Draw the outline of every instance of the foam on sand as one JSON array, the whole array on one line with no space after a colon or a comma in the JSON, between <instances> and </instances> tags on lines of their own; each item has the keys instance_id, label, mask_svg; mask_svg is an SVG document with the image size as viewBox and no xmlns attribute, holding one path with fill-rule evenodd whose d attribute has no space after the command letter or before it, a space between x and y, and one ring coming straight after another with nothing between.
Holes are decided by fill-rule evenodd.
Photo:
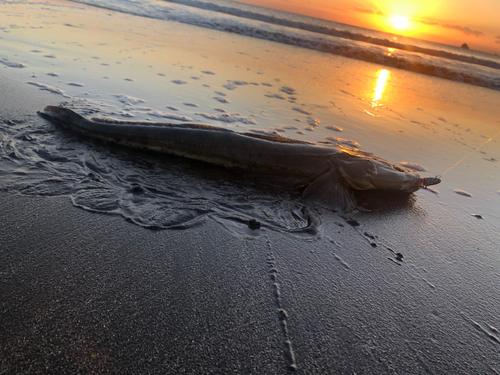
<instances>
[{"instance_id":1,"label":"foam on sand","mask_svg":"<svg viewBox=\"0 0 500 375\"><path fill-rule=\"evenodd\" d=\"M310 116L309 116L307 120L308 124L314 127L318 126L320 122L320 120L314 117Z\"/></svg>"},{"instance_id":2,"label":"foam on sand","mask_svg":"<svg viewBox=\"0 0 500 375\"><path fill-rule=\"evenodd\" d=\"M214 97L212 98L220 102L221 103L226 104L224 103L229 103L229 100L227 98L223 97L219 97L221 96L217 97Z\"/></svg>"},{"instance_id":3,"label":"foam on sand","mask_svg":"<svg viewBox=\"0 0 500 375\"><path fill-rule=\"evenodd\" d=\"M45 84L29 81L31 82L27 82L28 84L33 85L38 87L42 90L50 91L50 92L64 96L66 96L63 90L56 87Z\"/></svg>"},{"instance_id":4,"label":"foam on sand","mask_svg":"<svg viewBox=\"0 0 500 375\"><path fill-rule=\"evenodd\" d=\"M26 65L22 63L16 61L12 61L6 58L2 58L1 60L0 58L0 63L12 68L22 68L26 67Z\"/></svg>"},{"instance_id":5,"label":"foam on sand","mask_svg":"<svg viewBox=\"0 0 500 375\"><path fill-rule=\"evenodd\" d=\"M337 126L333 125L328 125L324 127L327 129L332 130L338 132L342 132L343 129Z\"/></svg>"},{"instance_id":6,"label":"foam on sand","mask_svg":"<svg viewBox=\"0 0 500 375\"><path fill-rule=\"evenodd\" d=\"M295 89L291 87L285 86L284 86L280 88L280 92L281 91L289 95L295 95L297 94Z\"/></svg>"},{"instance_id":7,"label":"foam on sand","mask_svg":"<svg viewBox=\"0 0 500 375\"><path fill-rule=\"evenodd\" d=\"M326 139L336 144L342 145L354 148L359 148L360 146L361 145L357 142L352 140L342 138L334 137L326 137Z\"/></svg>"},{"instance_id":8,"label":"foam on sand","mask_svg":"<svg viewBox=\"0 0 500 375\"><path fill-rule=\"evenodd\" d=\"M456 193L463 196L468 197L472 197L472 194L466 191L458 189L455 189L455 193Z\"/></svg>"},{"instance_id":9,"label":"foam on sand","mask_svg":"<svg viewBox=\"0 0 500 375\"><path fill-rule=\"evenodd\" d=\"M293 107L292 109L303 114L310 115L312 114L312 112L306 109L299 107Z\"/></svg>"},{"instance_id":10,"label":"foam on sand","mask_svg":"<svg viewBox=\"0 0 500 375\"><path fill-rule=\"evenodd\" d=\"M425 171L428 170L424 167L418 164L404 161L400 163L400 164L405 167L416 171Z\"/></svg>"},{"instance_id":11,"label":"foam on sand","mask_svg":"<svg viewBox=\"0 0 500 375\"><path fill-rule=\"evenodd\" d=\"M230 113L214 114L200 113L196 113L196 114L208 119L220 121L230 123L236 122L240 122L246 124L257 124L257 122L253 119L249 117L243 116L241 114L237 113Z\"/></svg>"},{"instance_id":12,"label":"foam on sand","mask_svg":"<svg viewBox=\"0 0 500 375\"><path fill-rule=\"evenodd\" d=\"M120 102L124 104L129 106L134 105L140 103L145 103L146 101L142 99L127 95L123 94L114 94L113 96L117 97Z\"/></svg>"},{"instance_id":13,"label":"foam on sand","mask_svg":"<svg viewBox=\"0 0 500 375\"><path fill-rule=\"evenodd\" d=\"M148 113L153 116L158 117L170 119L180 121L186 122L190 122L194 120L188 116L184 116L162 111L152 111Z\"/></svg>"},{"instance_id":14,"label":"foam on sand","mask_svg":"<svg viewBox=\"0 0 500 375\"><path fill-rule=\"evenodd\" d=\"M266 94L265 96L270 98L274 98L278 99L285 100L285 99L282 95L278 94Z\"/></svg>"}]
</instances>

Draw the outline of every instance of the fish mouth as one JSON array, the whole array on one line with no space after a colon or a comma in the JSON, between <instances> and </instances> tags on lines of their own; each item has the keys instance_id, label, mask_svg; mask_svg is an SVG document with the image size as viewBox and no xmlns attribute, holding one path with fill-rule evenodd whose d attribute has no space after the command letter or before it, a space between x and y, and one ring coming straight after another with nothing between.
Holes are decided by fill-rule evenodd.
<instances>
[{"instance_id":1,"label":"fish mouth","mask_svg":"<svg viewBox=\"0 0 500 375\"><path fill-rule=\"evenodd\" d=\"M419 179L419 185L424 188L425 188L429 186L437 185L437 184L441 183L441 179L440 178L436 176L437 177L427 177Z\"/></svg>"}]
</instances>

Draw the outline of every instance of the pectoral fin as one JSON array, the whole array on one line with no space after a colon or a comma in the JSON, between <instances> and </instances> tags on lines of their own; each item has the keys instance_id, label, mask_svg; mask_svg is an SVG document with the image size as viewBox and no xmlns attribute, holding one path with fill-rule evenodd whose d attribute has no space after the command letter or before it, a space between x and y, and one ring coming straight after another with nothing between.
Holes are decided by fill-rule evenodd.
<instances>
[{"instance_id":1,"label":"pectoral fin","mask_svg":"<svg viewBox=\"0 0 500 375\"><path fill-rule=\"evenodd\" d=\"M326 208L341 211L352 211L356 206L356 202L351 188L346 186L342 181L342 178L333 166L332 168L315 179L307 186L303 193L303 197L308 200L318 203Z\"/></svg>"}]
</instances>

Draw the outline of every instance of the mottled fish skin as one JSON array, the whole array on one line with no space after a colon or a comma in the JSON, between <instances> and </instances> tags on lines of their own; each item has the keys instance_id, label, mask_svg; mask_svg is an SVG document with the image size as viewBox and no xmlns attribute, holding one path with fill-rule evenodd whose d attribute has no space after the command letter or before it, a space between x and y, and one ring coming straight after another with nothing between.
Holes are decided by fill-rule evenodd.
<instances>
[{"instance_id":1,"label":"mottled fish skin","mask_svg":"<svg viewBox=\"0 0 500 375\"><path fill-rule=\"evenodd\" d=\"M311 195L326 195L343 196L347 202L351 195L347 190L353 188L358 190L383 189L411 193L422 187L439 183L438 178L420 178L418 173L402 167L369 153L347 147L327 145L284 138L250 133L239 133L234 131L201 124L184 124L133 122L94 119L89 120L68 109L55 106L48 106L39 114L44 118L78 132L89 136L129 147L180 156L219 165L278 175L300 177L309 185L306 191Z\"/></svg>"}]
</instances>

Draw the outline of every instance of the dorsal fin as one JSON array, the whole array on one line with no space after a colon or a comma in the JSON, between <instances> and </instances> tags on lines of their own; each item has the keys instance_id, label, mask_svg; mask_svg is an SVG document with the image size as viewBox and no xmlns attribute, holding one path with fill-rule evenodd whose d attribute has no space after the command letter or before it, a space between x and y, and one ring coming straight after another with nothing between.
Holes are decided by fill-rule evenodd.
<instances>
[{"instance_id":1,"label":"dorsal fin","mask_svg":"<svg viewBox=\"0 0 500 375\"><path fill-rule=\"evenodd\" d=\"M294 139L277 136L273 135L244 132L246 133L240 133L244 135L255 138L262 139L274 142L281 143L286 143L305 144L314 144L306 141L302 141Z\"/></svg>"},{"instance_id":2,"label":"dorsal fin","mask_svg":"<svg viewBox=\"0 0 500 375\"><path fill-rule=\"evenodd\" d=\"M227 132L233 132L233 130L224 128L217 127L209 125L202 124L188 123L179 124L169 123L156 122L140 121L128 121L102 118L92 117L91 120L95 122L105 123L109 124L130 125L138 125L161 126L166 126L184 128L209 130Z\"/></svg>"}]
</instances>

